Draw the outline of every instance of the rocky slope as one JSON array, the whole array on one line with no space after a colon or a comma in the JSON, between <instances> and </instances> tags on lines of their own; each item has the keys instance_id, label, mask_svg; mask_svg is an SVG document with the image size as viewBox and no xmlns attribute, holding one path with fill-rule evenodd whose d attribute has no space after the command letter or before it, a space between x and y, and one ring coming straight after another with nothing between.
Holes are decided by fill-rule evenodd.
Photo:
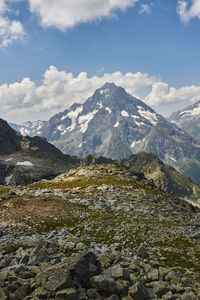
<instances>
[{"instance_id":1,"label":"rocky slope","mask_svg":"<svg viewBox=\"0 0 200 300\"><path fill-rule=\"evenodd\" d=\"M190 179L185 177L175 170L174 168L164 164L158 157L153 154L142 153L135 155L133 155L125 159L120 161L119 163L126 166L135 171L142 172L148 180L153 180L154 184L161 190L166 192L169 194L179 197L183 197L193 199L200 199L200 189L198 185L193 183Z\"/></svg>"},{"instance_id":2,"label":"rocky slope","mask_svg":"<svg viewBox=\"0 0 200 300\"><path fill-rule=\"evenodd\" d=\"M199 232L200 210L185 201L169 196L155 188L152 182L144 178L141 173L132 172L124 166L110 164L104 165L82 167L65 173L50 181L45 181L27 186L13 189L6 187L0 189L0 207L1 211L0 236L0 299L6 299L128 299L140 300L147 299L200 299L200 279L199 275L200 265L200 251Z\"/></svg>"}]
</instances>

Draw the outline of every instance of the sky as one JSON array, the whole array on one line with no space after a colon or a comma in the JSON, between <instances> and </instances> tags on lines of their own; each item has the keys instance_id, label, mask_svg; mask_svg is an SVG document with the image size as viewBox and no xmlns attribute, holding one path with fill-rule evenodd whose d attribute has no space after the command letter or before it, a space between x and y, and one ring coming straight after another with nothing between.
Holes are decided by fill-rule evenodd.
<instances>
[{"instance_id":1,"label":"sky","mask_svg":"<svg viewBox=\"0 0 200 300\"><path fill-rule=\"evenodd\" d=\"M0 0L0 102L1 108L0 117L10 122L21 123L30 120L47 120L54 114L64 110L76 102L83 103L98 88L107 82L112 82L125 88L129 93L143 101L159 113L166 116L195 102L200 100L200 0L83 0Z\"/></svg>"}]
</instances>

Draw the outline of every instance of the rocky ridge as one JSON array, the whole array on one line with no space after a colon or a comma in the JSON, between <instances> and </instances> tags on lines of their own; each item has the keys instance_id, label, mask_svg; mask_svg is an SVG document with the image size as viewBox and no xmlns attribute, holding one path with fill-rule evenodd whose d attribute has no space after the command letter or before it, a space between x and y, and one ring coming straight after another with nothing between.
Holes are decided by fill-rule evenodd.
<instances>
[{"instance_id":1,"label":"rocky ridge","mask_svg":"<svg viewBox=\"0 0 200 300\"><path fill-rule=\"evenodd\" d=\"M199 227L200 210L183 200L167 195L154 186L153 182L148 180L139 172L134 172L124 166L110 164L106 165L99 164L71 170L51 180L45 180L25 187L21 186L16 188L4 187L0 189L1 226L0 237L0 295L1 299L133 299L139 300L146 299L199 299L200 295L199 272L200 268Z\"/></svg>"}]
</instances>

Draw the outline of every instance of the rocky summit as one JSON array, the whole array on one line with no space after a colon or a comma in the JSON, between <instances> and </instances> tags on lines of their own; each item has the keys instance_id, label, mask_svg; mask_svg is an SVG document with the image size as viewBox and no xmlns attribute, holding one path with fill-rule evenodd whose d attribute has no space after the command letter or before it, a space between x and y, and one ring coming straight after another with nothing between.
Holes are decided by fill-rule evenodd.
<instances>
[{"instance_id":1,"label":"rocky summit","mask_svg":"<svg viewBox=\"0 0 200 300\"><path fill-rule=\"evenodd\" d=\"M199 230L200 216L200 209L182 199L175 198L163 192L150 180L146 179L144 175L118 163L87 165L92 159L88 158L85 162L85 166L70 170L50 180L44 180L27 186L5 187L0 187L0 208L1 212L0 235L0 299L24 299L28 300L49 299L121 299L125 300L162 299L200 299L200 234Z\"/></svg>"},{"instance_id":2,"label":"rocky summit","mask_svg":"<svg viewBox=\"0 0 200 300\"><path fill-rule=\"evenodd\" d=\"M159 122L168 122L161 116L143 102L130 95L122 88L112 83L108 83L95 91L95 93L82 104L73 104L70 109L65 110L65 111L54 116L41 127L41 122L38 128L33 131L34 125L27 123L17 128L21 133L28 132L33 135L42 135L46 137L48 141L52 142L61 150L65 153L81 156L85 156L89 154L95 154L116 159L126 157L133 153L135 145L147 135L152 127ZM31 130L27 131L28 127Z\"/></svg>"}]
</instances>

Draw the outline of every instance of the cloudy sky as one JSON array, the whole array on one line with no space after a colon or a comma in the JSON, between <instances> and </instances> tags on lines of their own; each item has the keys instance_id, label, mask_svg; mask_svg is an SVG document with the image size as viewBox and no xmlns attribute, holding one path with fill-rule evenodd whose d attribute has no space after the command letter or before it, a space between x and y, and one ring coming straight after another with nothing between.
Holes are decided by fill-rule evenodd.
<instances>
[{"instance_id":1,"label":"cloudy sky","mask_svg":"<svg viewBox=\"0 0 200 300\"><path fill-rule=\"evenodd\" d=\"M0 102L1 108L0 117L10 121L19 123L29 120L47 119L55 113L62 111L75 102L83 102L98 88L106 82L113 82L124 87L128 92L144 101L158 112L165 116L200 99L200 0L77 0L0 0Z\"/></svg>"}]
</instances>

